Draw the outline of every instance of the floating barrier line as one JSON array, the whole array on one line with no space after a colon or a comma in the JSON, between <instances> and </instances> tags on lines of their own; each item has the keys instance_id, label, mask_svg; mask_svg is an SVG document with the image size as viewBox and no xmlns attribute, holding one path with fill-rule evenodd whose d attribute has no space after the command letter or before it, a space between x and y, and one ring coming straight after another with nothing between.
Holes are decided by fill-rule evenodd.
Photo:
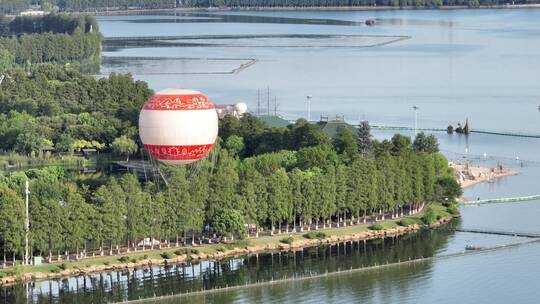
<instances>
[{"instance_id":1,"label":"floating barrier line","mask_svg":"<svg viewBox=\"0 0 540 304\"><path fill-rule=\"evenodd\" d=\"M474 130L473 130L471 130L470 133L474 133L491 135L508 136L515 137L536 138L540 139L540 135L532 134L518 133L499 131ZM411 127L391 126L376 125L372 125L371 128L378 130L395 130L410 131L414 131L415 129ZM447 129L435 128L418 128L415 130L420 131L443 132L447 132Z\"/></svg>"},{"instance_id":2,"label":"floating barrier line","mask_svg":"<svg viewBox=\"0 0 540 304\"><path fill-rule=\"evenodd\" d=\"M513 197L501 198L497 198L481 200L473 200L461 202L461 204L466 205L477 205L486 204L501 203L520 202L525 201L540 200L540 195L533 195L529 196Z\"/></svg>"},{"instance_id":3,"label":"floating barrier line","mask_svg":"<svg viewBox=\"0 0 540 304\"><path fill-rule=\"evenodd\" d=\"M496 235L513 236L517 237L536 238L540 238L540 234L536 233L522 232L506 231L502 231L483 229L476 229L459 228L454 231L461 232L475 233L482 234L491 234Z\"/></svg>"}]
</instances>

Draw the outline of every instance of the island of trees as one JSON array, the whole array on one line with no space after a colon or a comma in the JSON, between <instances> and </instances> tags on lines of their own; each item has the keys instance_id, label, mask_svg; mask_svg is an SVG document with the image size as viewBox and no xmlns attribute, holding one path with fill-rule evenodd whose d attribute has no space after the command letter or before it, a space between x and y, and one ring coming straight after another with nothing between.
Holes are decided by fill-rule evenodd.
<instances>
[{"instance_id":1,"label":"island of trees","mask_svg":"<svg viewBox=\"0 0 540 304\"><path fill-rule=\"evenodd\" d=\"M27 67L34 64L53 62L58 63L72 63L83 67L99 66L102 39L96 19L90 16L77 17L71 17L63 15L50 14L39 17L17 17L13 18L5 17L0 18L0 68L5 69L17 64Z\"/></svg>"},{"instance_id":2,"label":"island of trees","mask_svg":"<svg viewBox=\"0 0 540 304\"><path fill-rule=\"evenodd\" d=\"M301 119L287 127L278 128L270 127L254 116L248 114L240 119L228 116L220 121L219 139L209 159L187 167L160 167L167 184L160 177L105 170L90 174L83 174L53 161L71 157L83 148L92 148L103 154L149 161L139 141L136 126L138 113L143 103L152 92L144 82L133 80L130 75L115 75L97 80L83 74L75 67L58 63L63 61L56 57L49 63L19 63L15 61L0 65L0 137L2 173L0 177L0 251L4 261L22 259L25 245L25 182L30 181L29 234L30 253L54 260L85 256L87 252L96 251L100 254L117 254L120 248L136 250L143 239L156 239L160 244L185 243L204 237L221 236L240 238L246 236L248 224L257 226L258 230L273 233L331 225L335 226L379 221L385 216L397 217L435 202L452 203L462 192L447 161L439 152L436 138L420 133L413 139L397 134L389 140L378 141L373 139L367 122L362 123L355 132L343 127L333 140L317 126ZM93 21L71 21L62 17L57 19L61 24L39 22L42 29L33 34L39 40L44 31L71 32L89 28ZM51 157L49 166L19 170L4 170L13 165L12 158L23 158L27 161ZM26 26L20 24L15 35L24 35ZM52 156L45 156L44 147L53 152ZM436 219L427 217L428 223Z\"/></svg>"}]
</instances>

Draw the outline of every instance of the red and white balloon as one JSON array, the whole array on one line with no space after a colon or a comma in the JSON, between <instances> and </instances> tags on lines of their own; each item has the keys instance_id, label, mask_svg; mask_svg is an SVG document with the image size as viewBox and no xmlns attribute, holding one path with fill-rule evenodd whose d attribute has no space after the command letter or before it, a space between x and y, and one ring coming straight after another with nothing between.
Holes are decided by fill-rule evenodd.
<instances>
[{"instance_id":1,"label":"red and white balloon","mask_svg":"<svg viewBox=\"0 0 540 304\"><path fill-rule=\"evenodd\" d=\"M152 157L166 164L188 164L200 160L210 152L218 134L218 117L214 106L206 96L198 91L186 89L165 89L150 97L145 103L139 117L139 133L145 149L149 151Z\"/></svg>"}]
</instances>

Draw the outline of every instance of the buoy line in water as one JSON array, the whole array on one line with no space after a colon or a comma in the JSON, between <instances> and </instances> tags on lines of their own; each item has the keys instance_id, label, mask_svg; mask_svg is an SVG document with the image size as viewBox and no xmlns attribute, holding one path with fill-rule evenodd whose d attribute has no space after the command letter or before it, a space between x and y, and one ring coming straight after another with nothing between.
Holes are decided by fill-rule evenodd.
<instances>
[{"instance_id":1,"label":"buoy line in water","mask_svg":"<svg viewBox=\"0 0 540 304\"><path fill-rule=\"evenodd\" d=\"M214 61L218 62L221 61L240 62L238 65L230 70L203 72L205 71L197 72L177 72L179 71L171 72L144 72L140 73L136 72L130 72L134 75L214 75L237 74L258 62L258 59L252 58L214 58L182 57L118 57L113 56L105 58L105 63L109 63L115 60L138 60L142 61L147 60L147 61L170 60L199 61ZM108 74L101 73L93 75L100 77L108 76ZM106 60L110 60L109 62Z\"/></svg>"},{"instance_id":2,"label":"buoy line in water","mask_svg":"<svg viewBox=\"0 0 540 304\"><path fill-rule=\"evenodd\" d=\"M520 202L536 200L540 200L540 195L532 195L530 196L514 197L498 198L479 200L472 200L464 201L459 204L463 205L473 205L490 204L505 203Z\"/></svg>"},{"instance_id":3,"label":"buoy line in water","mask_svg":"<svg viewBox=\"0 0 540 304\"><path fill-rule=\"evenodd\" d=\"M451 258L465 256L488 253L496 251L540 242L540 238L536 238L529 241L500 245L474 250L463 251L436 256L427 257L423 257L390 263L382 264L350 269L327 272L321 274L289 277L280 279L253 283L247 283L243 285L230 286L208 289L204 289L182 293L160 296L149 298L125 301L120 303L145 303L164 300L201 295L220 293L248 288L273 285L291 282L297 282L343 275L355 273L366 272L385 269L393 267L407 265L414 265L420 263L438 260L450 259Z\"/></svg>"}]
</instances>

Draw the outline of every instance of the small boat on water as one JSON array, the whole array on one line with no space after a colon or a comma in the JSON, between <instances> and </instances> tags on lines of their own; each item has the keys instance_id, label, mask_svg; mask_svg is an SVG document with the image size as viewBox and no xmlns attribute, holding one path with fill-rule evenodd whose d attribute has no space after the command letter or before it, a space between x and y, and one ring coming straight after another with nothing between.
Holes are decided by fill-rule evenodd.
<instances>
[{"instance_id":1,"label":"small boat on water","mask_svg":"<svg viewBox=\"0 0 540 304\"><path fill-rule=\"evenodd\" d=\"M465 248L465 250L470 251L484 250L483 249L483 247L471 245L466 245Z\"/></svg>"},{"instance_id":2,"label":"small boat on water","mask_svg":"<svg viewBox=\"0 0 540 304\"><path fill-rule=\"evenodd\" d=\"M376 24L376 21L373 19L369 19L365 21L365 24L368 26L372 26Z\"/></svg>"}]
</instances>

